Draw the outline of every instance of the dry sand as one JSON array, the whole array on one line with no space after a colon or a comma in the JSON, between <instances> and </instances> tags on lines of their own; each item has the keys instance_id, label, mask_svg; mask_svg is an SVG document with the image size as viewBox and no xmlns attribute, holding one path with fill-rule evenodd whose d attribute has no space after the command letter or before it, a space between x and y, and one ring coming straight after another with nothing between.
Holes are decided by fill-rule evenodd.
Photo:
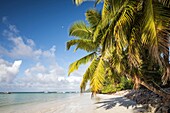
<instances>
[{"instance_id":1,"label":"dry sand","mask_svg":"<svg viewBox=\"0 0 170 113\"><path fill-rule=\"evenodd\" d=\"M89 93L87 94L78 94L64 101L52 101L41 103L34 103L19 105L14 106L6 108L0 108L0 113L138 113L136 107L141 107L139 106L140 105L136 106L136 103L126 98L121 95L108 95L98 94L96 98L92 99L91 100L90 95Z\"/></svg>"}]
</instances>

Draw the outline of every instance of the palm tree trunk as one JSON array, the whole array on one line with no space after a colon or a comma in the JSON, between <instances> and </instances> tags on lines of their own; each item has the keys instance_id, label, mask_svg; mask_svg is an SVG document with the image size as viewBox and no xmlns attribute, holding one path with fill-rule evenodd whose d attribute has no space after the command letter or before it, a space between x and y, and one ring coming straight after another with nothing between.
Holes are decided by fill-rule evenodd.
<instances>
[{"instance_id":1,"label":"palm tree trunk","mask_svg":"<svg viewBox=\"0 0 170 113\"><path fill-rule=\"evenodd\" d=\"M170 101L170 93L168 93L165 91L160 87L156 87L153 85L148 83L144 80L141 80L140 77L136 76L134 77L137 77L138 82L141 82L138 84L140 84L156 94L158 94L158 95L163 97L163 98L166 102L169 101ZM167 48L168 50L167 55L164 56L164 60L166 68L165 66L165 73L162 77L163 84L166 84L169 79L170 81L170 69L169 56L170 52L169 54L169 48Z\"/></svg>"},{"instance_id":2,"label":"palm tree trunk","mask_svg":"<svg viewBox=\"0 0 170 113\"><path fill-rule=\"evenodd\" d=\"M170 93L168 93L159 87L154 87L154 85L148 83L142 80L138 77L138 83L145 87L156 94L158 94L158 95L163 97L164 101L170 101ZM137 76L136 75L136 77L137 77Z\"/></svg>"},{"instance_id":3,"label":"palm tree trunk","mask_svg":"<svg viewBox=\"0 0 170 113\"><path fill-rule=\"evenodd\" d=\"M134 84L133 89L137 90L138 88L139 90L140 84L140 78L136 75L134 75L134 79L133 80Z\"/></svg>"},{"instance_id":4,"label":"palm tree trunk","mask_svg":"<svg viewBox=\"0 0 170 113\"><path fill-rule=\"evenodd\" d=\"M163 85L166 85L168 80L170 80L170 69L169 56L170 55L169 51L169 47L167 45L167 50L168 50L166 55L164 56L164 60L166 68L164 75L162 77Z\"/></svg>"}]
</instances>

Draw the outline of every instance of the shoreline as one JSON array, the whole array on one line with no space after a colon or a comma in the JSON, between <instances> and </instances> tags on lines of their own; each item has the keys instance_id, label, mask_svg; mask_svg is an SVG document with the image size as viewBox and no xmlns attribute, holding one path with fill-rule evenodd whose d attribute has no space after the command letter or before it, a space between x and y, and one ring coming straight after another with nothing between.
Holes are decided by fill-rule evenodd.
<instances>
[{"instance_id":1,"label":"shoreline","mask_svg":"<svg viewBox=\"0 0 170 113\"><path fill-rule=\"evenodd\" d=\"M0 111L4 113L114 113L124 113L122 112L131 113L137 113L137 109L135 108L141 107L141 105L137 105L136 102L132 101L133 100L128 99L122 95L118 94L97 94L97 96L95 98L91 99L91 93L84 93L82 94L78 94L71 97L65 100L61 101L54 100L45 102L37 103L39 102L32 103L28 103L26 104L3 107L0 107Z\"/></svg>"}]
</instances>

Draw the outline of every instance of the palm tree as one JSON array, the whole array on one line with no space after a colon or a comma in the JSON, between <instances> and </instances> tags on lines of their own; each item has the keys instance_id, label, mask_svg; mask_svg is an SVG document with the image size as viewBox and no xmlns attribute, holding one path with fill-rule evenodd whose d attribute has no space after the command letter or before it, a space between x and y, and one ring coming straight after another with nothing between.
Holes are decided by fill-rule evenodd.
<instances>
[{"instance_id":1,"label":"palm tree","mask_svg":"<svg viewBox=\"0 0 170 113\"><path fill-rule=\"evenodd\" d=\"M81 85L80 84L81 91L84 91L86 87L87 82L90 80L91 91L95 93L96 92L101 88L104 81L105 68L105 64L101 53L101 46L99 40L94 42L93 37L96 35L95 32L99 25L100 25L101 17L100 13L93 9L86 11L86 18L89 23L89 25L87 25L83 22L77 22L73 24L70 28L69 35L72 36L76 37L76 39L71 40L67 42L67 50L69 50L71 46L77 45L76 46L75 52L77 49L81 49L86 51L90 53L89 54L70 64L68 73L69 75L74 71L78 69L80 65L85 64L91 61L91 63L89 67L87 69L83 76L83 79ZM98 35L98 39L99 38L102 36Z\"/></svg>"},{"instance_id":2,"label":"palm tree","mask_svg":"<svg viewBox=\"0 0 170 113\"><path fill-rule=\"evenodd\" d=\"M170 0L163 0L159 1L155 0L131 0L127 1L119 0L105 0L102 13L103 21L104 23L107 16L107 29L102 38L107 46L106 49L111 47L116 49L110 53L112 54L107 58L111 59L111 67L119 73L121 69L121 75L129 76L134 79L135 87L138 88L140 84L144 86L158 94L170 100L170 94L166 93L160 89L157 89L149 84L145 80L143 73L142 67L146 60L148 55L153 63L158 63L161 68L165 74L163 76L163 81L165 84L169 78L170 80L170 75L169 70L170 72L169 55L169 48L170 14L170 10L169 8L170 4ZM113 45L108 45L110 40L114 40L114 48ZM142 52L148 51L146 54ZM124 69L126 67L128 71ZM116 63L115 60L118 62L120 63ZM119 57L114 57L117 55Z\"/></svg>"},{"instance_id":3,"label":"palm tree","mask_svg":"<svg viewBox=\"0 0 170 113\"><path fill-rule=\"evenodd\" d=\"M158 64L159 68L163 74L162 79L164 84L170 79L170 75L169 70L170 72L169 55L169 42L170 20L170 0L127 0L129 1L123 0L104 0L103 8L102 9L102 13L101 24L97 26L94 32L93 38L93 42L99 42L102 47L102 58L105 59L112 70L117 73L118 76L123 75L130 77L134 80L135 84L135 88L137 88L141 85L158 94L169 100L170 99L170 95L162 90L161 88L158 89L148 83L145 78L144 71L148 71L143 69L143 65L148 63L148 57L152 64ZM99 37L100 33L103 35Z\"/></svg>"}]
</instances>

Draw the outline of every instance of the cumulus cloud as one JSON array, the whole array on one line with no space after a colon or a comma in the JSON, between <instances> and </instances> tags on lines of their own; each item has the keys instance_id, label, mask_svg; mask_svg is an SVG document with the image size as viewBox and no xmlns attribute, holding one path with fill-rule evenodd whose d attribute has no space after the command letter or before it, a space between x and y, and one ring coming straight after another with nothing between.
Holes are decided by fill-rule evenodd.
<instances>
[{"instance_id":1,"label":"cumulus cloud","mask_svg":"<svg viewBox=\"0 0 170 113\"><path fill-rule=\"evenodd\" d=\"M21 67L22 60L14 61L14 63L12 64L2 59L0 59L0 82L12 82L13 79L14 81L14 79L18 73L19 71L20 65Z\"/></svg>"},{"instance_id":2,"label":"cumulus cloud","mask_svg":"<svg viewBox=\"0 0 170 113\"><path fill-rule=\"evenodd\" d=\"M25 70L24 75L26 75L15 80L15 87L24 87L28 89L32 89L40 91L41 90L55 91L70 90L79 90L79 86L81 79L80 75L79 77L75 76L67 77L64 69L55 63L55 65L53 64L48 65L50 66L44 66L43 64L39 63L36 64L36 65Z\"/></svg>"},{"instance_id":3,"label":"cumulus cloud","mask_svg":"<svg viewBox=\"0 0 170 113\"><path fill-rule=\"evenodd\" d=\"M35 42L31 39L23 38L20 34L19 36L19 31L15 25L13 25L9 24L6 17L3 17L3 23L5 23L6 24L8 28L2 31L4 32L2 33L4 37L6 37L8 41L8 42L13 46L9 49L4 48L6 47L0 46L0 54L3 54L12 58L28 58L39 59L41 57L49 57L47 58L52 57L50 58L55 57L55 54L56 48L54 44L49 50L36 49L36 47Z\"/></svg>"},{"instance_id":4,"label":"cumulus cloud","mask_svg":"<svg viewBox=\"0 0 170 113\"><path fill-rule=\"evenodd\" d=\"M54 45L50 48L46 50L43 50L39 48L37 50L36 44L32 39L24 38L18 33L20 32L15 25L9 24L7 17L3 17L2 20L7 26L7 29L3 30L2 34L10 44L9 43L10 47L3 46L1 46L5 44L0 45L0 55L1 53L0 59L0 82L4 82L0 84L0 90L4 89L5 88L10 90L13 89L21 89L21 91L25 90L30 91L34 91L47 90L51 91L60 90L58 91L65 90L79 90L79 86L82 78L82 70L78 71L77 71L69 77L67 77L66 69L63 69L56 61L56 56L55 54L56 50L56 46ZM7 57L14 60L17 59L22 59L21 61L17 60L13 63L10 63L2 59L3 57ZM19 71L22 71L21 75L17 75ZM31 66L26 64L30 61L31 62ZM24 68L20 69L21 63Z\"/></svg>"},{"instance_id":5,"label":"cumulus cloud","mask_svg":"<svg viewBox=\"0 0 170 113\"><path fill-rule=\"evenodd\" d=\"M37 63L37 64L33 66L28 68L24 71L23 76L19 76L19 77L14 76L13 81L14 82L6 84L2 84L0 85L0 89L6 88L4 89L8 90L9 89L11 91L32 91L74 91L79 91L79 87L82 77L80 76L75 76L73 75L69 77L67 76L65 71L63 68L56 64L50 64L46 66L40 63ZM20 65L17 63L14 63L13 66L13 67L15 67L18 66L16 64ZM12 67L12 65L10 63L11 67ZM15 66L14 65L15 64Z\"/></svg>"},{"instance_id":6,"label":"cumulus cloud","mask_svg":"<svg viewBox=\"0 0 170 113\"><path fill-rule=\"evenodd\" d=\"M19 33L19 31L15 25L13 25L9 24L9 30L15 33Z\"/></svg>"},{"instance_id":7,"label":"cumulus cloud","mask_svg":"<svg viewBox=\"0 0 170 113\"><path fill-rule=\"evenodd\" d=\"M18 32L19 34L19 31L16 26L9 23L8 20L7 16L3 16L5 17L2 17L2 23L3 23L9 28L9 32L10 31L17 34Z\"/></svg>"}]
</instances>

